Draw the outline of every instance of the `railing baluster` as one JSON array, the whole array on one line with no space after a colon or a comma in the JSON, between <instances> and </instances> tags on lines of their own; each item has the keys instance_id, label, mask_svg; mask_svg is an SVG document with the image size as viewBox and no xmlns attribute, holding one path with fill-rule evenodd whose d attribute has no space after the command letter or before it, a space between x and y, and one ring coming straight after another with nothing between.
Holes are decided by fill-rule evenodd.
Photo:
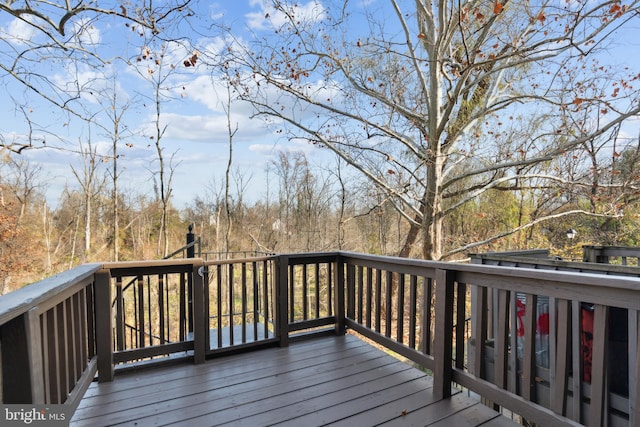
<instances>
[{"instance_id":1,"label":"railing baluster","mask_svg":"<svg viewBox=\"0 0 640 427\"><path fill-rule=\"evenodd\" d=\"M263 302L262 307L264 327L264 334L265 338L269 337L269 318L270 314L269 303L270 300L269 295L269 267L270 265L266 259L262 263L262 282Z\"/></svg>"},{"instance_id":2,"label":"railing baluster","mask_svg":"<svg viewBox=\"0 0 640 427\"><path fill-rule=\"evenodd\" d=\"M223 344L223 312L224 308L223 303L223 274L222 265L218 264L220 265L216 265L216 281L217 289L216 288L217 297L217 348L222 348Z\"/></svg>"},{"instance_id":3,"label":"railing baluster","mask_svg":"<svg viewBox=\"0 0 640 427\"><path fill-rule=\"evenodd\" d=\"M509 391L515 394L517 394L519 376L517 366L518 361L517 346L518 336L517 332L518 328L517 307L517 302L516 304L517 297L516 292L510 292L509 302L510 308L510 315L509 319L510 325L510 347L511 349L509 357L510 365L512 366L511 373L509 377L508 386Z\"/></svg>"},{"instance_id":4,"label":"railing baluster","mask_svg":"<svg viewBox=\"0 0 640 427\"><path fill-rule=\"evenodd\" d=\"M397 312L396 321L397 327L396 334L396 338L399 343L404 343L404 318L405 288L405 275L401 273L397 273L397 293L396 291L397 299Z\"/></svg>"},{"instance_id":5,"label":"railing baluster","mask_svg":"<svg viewBox=\"0 0 640 427\"><path fill-rule=\"evenodd\" d=\"M357 321L362 324L363 318L363 303L364 281L363 266L357 266L357 290L356 294L357 302Z\"/></svg>"},{"instance_id":6,"label":"railing baluster","mask_svg":"<svg viewBox=\"0 0 640 427\"><path fill-rule=\"evenodd\" d=\"M172 323L169 319L174 316L171 305L169 297L169 290L171 286L172 282L167 274L167 279L164 288L165 292L166 312L167 317L166 328L166 341L171 342L173 337L171 336L172 330Z\"/></svg>"},{"instance_id":7,"label":"railing baluster","mask_svg":"<svg viewBox=\"0 0 640 427\"><path fill-rule=\"evenodd\" d=\"M65 326L66 343L65 354L65 362L67 374L67 384L65 396L69 394L76 382L77 377L76 375L75 340L76 330L73 319L73 298L68 298L65 302L64 306Z\"/></svg>"},{"instance_id":8,"label":"railing baluster","mask_svg":"<svg viewBox=\"0 0 640 427\"><path fill-rule=\"evenodd\" d=\"M376 293L375 298L376 302L375 307L375 331L379 333L381 332L382 303L382 272L380 269L376 269Z\"/></svg>"},{"instance_id":9,"label":"railing baluster","mask_svg":"<svg viewBox=\"0 0 640 427\"><path fill-rule=\"evenodd\" d=\"M417 310L417 297L418 293L417 284L417 276L411 274L410 279L410 293L409 300L410 304L409 309L409 347L415 350L416 346L416 331L418 315Z\"/></svg>"},{"instance_id":10,"label":"railing baluster","mask_svg":"<svg viewBox=\"0 0 640 427\"><path fill-rule=\"evenodd\" d=\"M523 379L523 385L522 396L529 401L536 401L535 386L535 379L536 359L535 354L536 348L535 344L536 322L537 296L533 294L526 294L524 337Z\"/></svg>"},{"instance_id":11,"label":"railing baluster","mask_svg":"<svg viewBox=\"0 0 640 427\"><path fill-rule=\"evenodd\" d=\"M385 292L385 336L391 337L392 325L392 306L393 284L393 273L390 271L386 271Z\"/></svg>"},{"instance_id":12,"label":"railing baluster","mask_svg":"<svg viewBox=\"0 0 640 427\"><path fill-rule=\"evenodd\" d=\"M431 305L433 294L433 279L425 277L423 279L423 286L422 315L423 316L421 326L421 351L425 354L432 354L432 317L432 303Z\"/></svg>"},{"instance_id":13,"label":"railing baluster","mask_svg":"<svg viewBox=\"0 0 640 427\"><path fill-rule=\"evenodd\" d=\"M373 309L372 305L373 283L373 270L370 266L367 269L367 279L366 302L366 327L371 329L372 323L372 309Z\"/></svg>"},{"instance_id":14,"label":"railing baluster","mask_svg":"<svg viewBox=\"0 0 640 427\"><path fill-rule=\"evenodd\" d=\"M345 315L345 270L342 258L339 255L336 259L335 276L334 282L335 286L335 313L336 319L335 330L337 335L342 335L346 332Z\"/></svg>"},{"instance_id":15,"label":"railing baluster","mask_svg":"<svg viewBox=\"0 0 640 427\"><path fill-rule=\"evenodd\" d=\"M179 284L179 326L178 341L185 341L186 336L187 322L187 293L185 275L180 273Z\"/></svg>"},{"instance_id":16,"label":"railing baluster","mask_svg":"<svg viewBox=\"0 0 640 427\"><path fill-rule=\"evenodd\" d=\"M555 351L556 355L555 374L552 378L551 387L551 409L555 412L562 415L566 415L566 392L569 370L569 357L570 349L569 345L570 337L570 305L568 300L562 299L557 299L557 317L556 338L551 340L556 342ZM555 330L552 327L551 332ZM573 375L580 375L576 373Z\"/></svg>"},{"instance_id":17,"label":"railing baluster","mask_svg":"<svg viewBox=\"0 0 640 427\"><path fill-rule=\"evenodd\" d=\"M321 317L320 306L320 289L321 287L320 282L321 284L320 277L320 270L321 266L320 263L315 263L315 314L316 318L317 318Z\"/></svg>"},{"instance_id":18,"label":"railing baluster","mask_svg":"<svg viewBox=\"0 0 640 427\"><path fill-rule=\"evenodd\" d=\"M307 321L309 317L308 308L308 270L307 265L305 262L302 266L302 296L301 300L302 306L302 319Z\"/></svg>"},{"instance_id":19,"label":"railing baluster","mask_svg":"<svg viewBox=\"0 0 640 427\"><path fill-rule=\"evenodd\" d=\"M165 312L164 289L164 274L158 274L157 293L158 291L158 319L159 339L161 345L166 343L167 339L165 333Z\"/></svg>"},{"instance_id":20,"label":"railing baluster","mask_svg":"<svg viewBox=\"0 0 640 427\"><path fill-rule=\"evenodd\" d=\"M252 309L253 315L253 340L256 341L258 340L258 334L259 312L259 274L257 262L253 261L251 265L252 265L252 272L253 294L253 305Z\"/></svg>"},{"instance_id":21,"label":"railing baluster","mask_svg":"<svg viewBox=\"0 0 640 427\"><path fill-rule=\"evenodd\" d=\"M495 345L495 353L494 357L495 363L495 379L494 383L502 389L506 389L508 385L507 377L508 375L508 346L509 334L510 296L510 292L506 290L498 290L498 330Z\"/></svg>"},{"instance_id":22,"label":"railing baluster","mask_svg":"<svg viewBox=\"0 0 640 427\"><path fill-rule=\"evenodd\" d=\"M593 343L592 355L591 388L590 411L589 421L594 425L604 425L604 416L606 408L608 407L609 397L607 389L607 363L608 315L609 310L607 306L596 304L594 312Z\"/></svg>"},{"instance_id":23,"label":"railing baluster","mask_svg":"<svg viewBox=\"0 0 640 427\"><path fill-rule=\"evenodd\" d=\"M335 283L334 278L333 268L333 264L330 262L326 264L327 268L327 279L328 283L327 302L328 311L327 315L330 316L334 314L333 303L334 298L333 297L333 291Z\"/></svg>"},{"instance_id":24,"label":"railing baluster","mask_svg":"<svg viewBox=\"0 0 640 427\"><path fill-rule=\"evenodd\" d=\"M458 282L456 292L456 317L455 340L455 367L459 369L464 369L465 339L466 306L466 296L467 284Z\"/></svg>"},{"instance_id":25,"label":"railing baluster","mask_svg":"<svg viewBox=\"0 0 640 427\"><path fill-rule=\"evenodd\" d=\"M137 279L138 306L138 322L136 326L138 330L138 348L142 348L145 347L145 315L144 292L144 281L142 276L138 276Z\"/></svg>"},{"instance_id":26,"label":"railing baluster","mask_svg":"<svg viewBox=\"0 0 640 427\"><path fill-rule=\"evenodd\" d=\"M485 362L485 343L487 336L487 330L488 326L487 317L487 300L488 292L486 287L482 286L477 286L476 289L477 294L476 303L474 307L475 311L474 321L473 319L474 326L472 334L473 334L474 351L472 368L472 374L479 378L486 378L484 360Z\"/></svg>"},{"instance_id":27,"label":"railing baluster","mask_svg":"<svg viewBox=\"0 0 640 427\"><path fill-rule=\"evenodd\" d=\"M87 288L92 286L90 285L81 290L79 294L79 304L78 308L79 310L78 317L79 315L80 335L81 339L80 343L80 359L83 365L87 363L89 359L88 352L89 343L86 338L89 336L88 330L86 309L87 303Z\"/></svg>"},{"instance_id":28,"label":"railing baluster","mask_svg":"<svg viewBox=\"0 0 640 427\"><path fill-rule=\"evenodd\" d=\"M242 328L241 330L242 342L243 344L247 342L247 273L246 264L244 261L241 265L241 312L241 324Z\"/></svg>"},{"instance_id":29,"label":"railing baluster","mask_svg":"<svg viewBox=\"0 0 640 427\"><path fill-rule=\"evenodd\" d=\"M229 308L229 342L231 346L235 344L234 330L235 322L235 311L234 288L234 265L229 263L228 268L228 294L229 302L228 300Z\"/></svg>"},{"instance_id":30,"label":"railing baluster","mask_svg":"<svg viewBox=\"0 0 640 427\"><path fill-rule=\"evenodd\" d=\"M58 393L59 391L57 403L63 403L68 392L67 359L68 338L66 326L66 301L64 301L55 307L54 310L56 318L56 340L57 362L54 368L57 370L57 379L59 384Z\"/></svg>"},{"instance_id":31,"label":"railing baluster","mask_svg":"<svg viewBox=\"0 0 640 427\"><path fill-rule=\"evenodd\" d=\"M125 337L124 333L125 323L125 315L123 295L122 281L122 277L118 276L116 279L115 289L116 299L116 317L115 321L116 331L116 350L121 351L125 349Z\"/></svg>"},{"instance_id":32,"label":"railing baluster","mask_svg":"<svg viewBox=\"0 0 640 427\"><path fill-rule=\"evenodd\" d=\"M295 287L295 265L291 265L288 270L289 274L288 293L289 291L289 320L292 324L296 320L295 313L295 294L296 296Z\"/></svg>"},{"instance_id":33,"label":"railing baluster","mask_svg":"<svg viewBox=\"0 0 640 427\"><path fill-rule=\"evenodd\" d=\"M583 367L581 338L582 334L582 309L580 301L574 300L572 303L572 344L572 375L573 379L572 386L572 419L578 422L582 422L582 387Z\"/></svg>"},{"instance_id":34,"label":"railing baluster","mask_svg":"<svg viewBox=\"0 0 640 427\"><path fill-rule=\"evenodd\" d=\"M45 388L46 382L43 383L44 376L43 355L43 349L42 345L43 341L41 323L41 317L37 308L35 306L24 314L28 363L30 384L31 402L35 404L44 404L46 393Z\"/></svg>"},{"instance_id":35,"label":"railing baluster","mask_svg":"<svg viewBox=\"0 0 640 427\"><path fill-rule=\"evenodd\" d=\"M355 318L355 294L356 290L355 288L356 284L355 277L356 271L355 266L348 264L346 267L346 285L347 299L346 303L347 317L351 318L351 319Z\"/></svg>"}]
</instances>

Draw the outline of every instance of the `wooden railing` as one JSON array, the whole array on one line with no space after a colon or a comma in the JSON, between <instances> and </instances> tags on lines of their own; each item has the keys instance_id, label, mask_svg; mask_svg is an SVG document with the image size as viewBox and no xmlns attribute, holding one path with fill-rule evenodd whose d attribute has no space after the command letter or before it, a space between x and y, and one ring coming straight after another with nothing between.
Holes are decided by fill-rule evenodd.
<instances>
[{"instance_id":1,"label":"wooden railing","mask_svg":"<svg viewBox=\"0 0 640 427\"><path fill-rule=\"evenodd\" d=\"M614 264L626 266L629 265L636 266L640 266L640 248L636 247L608 246L591 246L583 246L583 261L595 263Z\"/></svg>"},{"instance_id":2,"label":"wooden railing","mask_svg":"<svg viewBox=\"0 0 640 427\"><path fill-rule=\"evenodd\" d=\"M73 408L97 369L100 381L112 380L115 371L145 364L174 362L187 358L198 363L222 353L247 350L257 346L288 344L289 340L317 333L343 333L349 328L433 372L436 397L448 397L456 384L480 395L486 403L506 409L538 425L622 425L637 425L640 420L639 383L640 278L595 274L435 262L336 252L332 253L279 255L221 261L194 259L99 264L83 266L0 299L3 402L62 402ZM613 332L623 342L628 356L624 363L607 363L618 350L612 347ZM588 321L593 326L591 370L583 350ZM627 329L612 331L611 321L622 316ZM619 368L628 382L624 390L614 384Z\"/></svg>"},{"instance_id":3,"label":"wooden railing","mask_svg":"<svg viewBox=\"0 0 640 427\"><path fill-rule=\"evenodd\" d=\"M2 385L2 403L65 404L73 410L78 404L97 370L94 300L95 273L100 269L100 264L87 264L65 272L1 297L0 302L0 343L2 367L1 373Z\"/></svg>"}]
</instances>

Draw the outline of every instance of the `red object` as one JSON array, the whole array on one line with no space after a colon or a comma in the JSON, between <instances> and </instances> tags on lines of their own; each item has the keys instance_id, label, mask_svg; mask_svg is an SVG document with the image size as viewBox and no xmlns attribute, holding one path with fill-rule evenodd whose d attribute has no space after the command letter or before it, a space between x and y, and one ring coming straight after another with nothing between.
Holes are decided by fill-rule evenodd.
<instances>
[{"instance_id":1,"label":"red object","mask_svg":"<svg viewBox=\"0 0 640 427\"><path fill-rule=\"evenodd\" d=\"M583 361L583 381L591 383L592 363L593 335L594 315L592 309L583 306L582 310L581 323L582 328L581 335L581 342Z\"/></svg>"}]
</instances>

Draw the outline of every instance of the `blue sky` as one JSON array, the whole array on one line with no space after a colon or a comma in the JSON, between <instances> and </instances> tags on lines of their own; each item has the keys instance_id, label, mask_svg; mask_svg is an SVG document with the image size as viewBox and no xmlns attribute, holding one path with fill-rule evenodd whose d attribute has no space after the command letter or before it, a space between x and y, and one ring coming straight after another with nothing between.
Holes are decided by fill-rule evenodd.
<instances>
[{"instance_id":1,"label":"blue sky","mask_svg":"<svg viewBox=\"0 0 640 427\"><path fill-rule=\"evenodd\" d=\"M228 138L227 119L224 109L226 87L199 62L196 67L178 67L167 81L166 97L171 99L162 105L162 127L166 126L163 142L165 159L174 158L173 203L182 208L197 196L206 197L215 181L219 186L223 181L228 157ZM104 56L119 55L130 58L140 73L115 61L100 71L117 74L117 84L103 78L97 70L79 63L76 71L67 64L55 63L40 63L37 69L49 74L54 81L62 83L77 81L93 87L93 95L86 95L74 105L82 105L94 112L104 110L96 120L107 127L109 122L104 116L105 95L114 91L118 94L119 104L131 104L123 119L134 136L123 140L119 149L121 170L120 189L134 193L151 193L153 188L150 170L154 170L155 149L149 135L153 133L153 100L148 98L152 87L144 76L152 67L144 60L137 64L135 59L141 51L133 46L140 38L136 31L117 21L104 20L83 33L84 42L99 44ZM70 166L81 167L77 153L79 142L90 139L100 154L109 155L111 146L107 134L98 127L88 128L85 123L58 113L42 100L17 85L10 85L3 94L0 119L0 131L6 140L23 140L29 131L23 114L27 114L42 126L34 131L34 141L45 139L47 148L24 151L23 156L42 167L42 177L47 186L47 197L50 204L55 205L65 185L74 188L78 187ZM246 200L257 200L266 194L265 169L278 150L288 151L303 150L312 162L323 164L332 163L332 155L303 142L285 141L259 120L250 120L252 110L248 105L233 104L231 108L231 124L238 129L234 136L234 166L243 171L247 188ZM221 32L205 28L211 23L231 25L235 36L244 42L268 29L279 20L278 15L268 8L265 0L238 0L199 4L194 26L202 26L198 36L198 48L213 53L223 48L226 40ZM640 25L634 24L613 44L610 61L637 67L640 56ZM4 39L17 35L29 38L28 27L0 14L0 30ZM195 52L178 44L169 46L163 60L167 63L179 64ZM322 13L323 7L319 2L302 0L300 4L300 13L310 19ZM25 100L25 110L16 109L10 98ZM637 121L626 128L630 136L637 137ZM354 5L373 5L376 0L366 0Z\"/></svg>"},{"instance_id":2,"label":"blue sky","mask_svg":"<svg viewBox=\"0 0 640 427\"><path fill-rule=\"evenodd\" d=\"M173 203L182 208L197 196L206 197L216 182L218 186L223 182L228 158L228 127L223 105L226 101L226 87L213 77L207 68L197 63L197 67L178 67L165 84L173 89L166 91L168 101L162 104L162 127L166 126L163 143L165 159L171 158L175 167L173 182ZM71 164L78 170L82 167L77 152L80 140L85 144L89 137L100 154L109 155L111 147L107 132L94 125L91 129L80 120L58 113L47 103L15 84L7 87L1 109L0 130L6 140L24 140L29 130L24 117L25 112L40 125L33 133L36 145L49 147L23 151L22 156L42 168L42 179L46 182L48 204L55 205L64 187L78 188L77 179L72 175ZM120 143L121 190L152 194L153 184L150 171L155 169L155 148L149 136L153 134L154 102L151 98L152 85L133 70L115 62L104 67L117 75L116 91L119 105L130 104L122 119L134 136L128 137ZM242 171L247 189L245 200L257 200L266 193L265 171L269 161L274 158L277 150L306 152L312 161L325 164L331 157L307 144L284 141L258 119L250 120L250 106L235 103L231 107L231 123L238 128L234 136L234 167ZM267 29L263 1L250 0L201 4L197 25L211 22L233 26L236 37L250 37L249 32L259 32ZM94 95L85 95L76 105L82 104L92 111L104 110L105 96L113 92L114 82L106 79L94 69L79 64L77 71L64 64L53 64L40 66L57 82L79 81L92 87ZM128 43L140 36L121 22L107 21L97 24L85 37L101 45L101 51L133 58L138 51ZM0 14L0 28L5 39L12 35L29 36L27 27ZM167 63L179 64L192 53L177 44L169 47L164 58ZM223 35L213 31L211 37L198 36L200 47L214 52L224 45ZM18 110L9 98L24 100L26 109ZM142 75L150 69L144 60L137 64ZM106 127L110 126L107 117L97 117L97 121ZM111 167L106 161L103 167Z\"/></svg>"}]
</instances>

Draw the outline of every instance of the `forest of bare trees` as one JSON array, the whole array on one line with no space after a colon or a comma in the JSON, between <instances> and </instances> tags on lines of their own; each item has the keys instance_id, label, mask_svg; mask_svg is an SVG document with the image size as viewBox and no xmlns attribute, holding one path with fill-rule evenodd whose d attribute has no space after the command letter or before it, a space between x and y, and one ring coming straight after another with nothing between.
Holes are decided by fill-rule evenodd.
<instances>
[{"instance_id":1,"label":"forest of bare trees","mask_svg":"<svg viewBox=\"0 0 640 427\"><path fill-rule=\"evenodd\" d=\"M640 139L637 124L640 108L640 69L605 61L607 49L621 32L637 22L639 2L528 2L474 1L452 2L373 2L368 9L349 3L262 1L263 32L238 35L237 24L197 14L201 5L187 0L158 6L143 1L101 9L87 3L14 2L0 7L0 17L30 30L11 34L7 23L0 38L0 69L8 90L3 99L19 121L2 124L0 139L0 294L84 262L162 258L183 245L189 224L208 252L295 252L341 250L432 259L465 259L469 253L546 247L564 257L578 256L580 244L640 245ZM179 111L181 98L189 97L189 79L216 87L221 142L213 148L227 166L192 184L201 190L190 202L175 203L174 173L187 168L165 144L172 136L170 116ZM237 162L238 112L251 109L247 116L267 124L277 137L267 166L259 171L241 168ZM66 188L55 204L48 201L48 173L25 154L44 147L71 155ZM133 149L147 146L152 154L142 168L154 190L145 192L130 185ZM107 24L121 28L123 51L97 41L100 27ZM279 142L304 141L311 150L283 149ZM266 180L266 190L258 195L251 191L257 180ZM65 71L66 81L51 77L56 69ZM124 87L127 78L136 79L135 91ZM576 238L567 239L566 229L576 229Z\"/></svg>"}]
</instances>

